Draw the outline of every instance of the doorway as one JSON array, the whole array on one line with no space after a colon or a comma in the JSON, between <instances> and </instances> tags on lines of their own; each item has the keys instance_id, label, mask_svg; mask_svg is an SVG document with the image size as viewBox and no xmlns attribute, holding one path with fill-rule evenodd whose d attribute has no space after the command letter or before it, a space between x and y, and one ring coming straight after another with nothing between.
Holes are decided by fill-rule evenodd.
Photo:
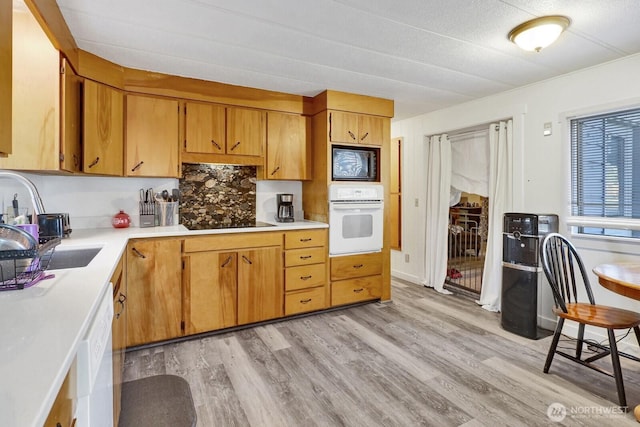
<instances>
[{"instance_id":1,"label":"doorway","mask_svg":"<svg viewBox=\"0 0 640 427\"><path fill-rule=\"evenodd\" d=\"M450 207L449 212L447 265L447 274L444 286L471 292L479 296L481 291L486 251L488 224L488 213L489 199L476 194L471 194L463 192L458 203Z\"/></svg>"}]
</instances>

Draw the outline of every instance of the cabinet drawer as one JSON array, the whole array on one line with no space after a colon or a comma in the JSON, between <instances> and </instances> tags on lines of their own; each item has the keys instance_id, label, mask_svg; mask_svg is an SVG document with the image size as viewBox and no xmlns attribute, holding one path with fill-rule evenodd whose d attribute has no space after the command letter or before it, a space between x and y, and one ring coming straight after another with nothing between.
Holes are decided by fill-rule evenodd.
<instances>
[{"instance_id":1,"label":"cabinet drawer","mask_svg":"<svg viewBox=\"0 0 640 427\"><path fill-rule=\"evenodd\" d=\"M326 248L322 247L312 248L289 250L285 251L285 267L322 263L325 263L326 252Z\"/></svg>"},{"instance_id":2,"label":"cabinet drawer","mask_svg":"<svg viewBox=\"0 0 640 427\"><path fill-rule=\"evenodd\" d=\"M382 252L375 253L331 258L331 280L336 280L382 274Z\"/></svg>"},{"instance_id":3,"label":"cabinet drawer","mask_svg":"<svg viewBox=\"0 0 640 427\"><path fill-rule=\"evenodd\" d=\"M292 267L285 269L285 290L290 291L321 286L325 285L326 279L326 266L325 262L320 264L307 265Z\"/></svg>"},{"instance_id":4,"label":"cabinet drawer","mask_svg":"<svg viewBox=\"0 0 640 427\"><path fill-rule=\"evenodd\" d=\"M285 315L291 315L299 313L323 309L326 308L326 300L325 286L305 290L292 292L288 292L285 297Z\"/></svg>"},{"instance_id":5,"label":"cabinet drawer","mask_svg":"<svg viewBox=\"0 0 640 427\"><path fill-rule=\"evenodd\" d=\"M325 229L318 230L304 230L285 232L285 249L292 249L312 247L322 246L326 246L327 240L327 233Z\"/></svg>"},{"instance_id":6,"label":"cabinet drawer","mask_svg":"<svg viewBox=\"0 0 640 427\"><path fill-rule=\"evenodd\" d=\"M331 283L331 305L334 306L381 298L382 289L382 275L364 277L339 281Z\"/></svg>"}]
</instances>

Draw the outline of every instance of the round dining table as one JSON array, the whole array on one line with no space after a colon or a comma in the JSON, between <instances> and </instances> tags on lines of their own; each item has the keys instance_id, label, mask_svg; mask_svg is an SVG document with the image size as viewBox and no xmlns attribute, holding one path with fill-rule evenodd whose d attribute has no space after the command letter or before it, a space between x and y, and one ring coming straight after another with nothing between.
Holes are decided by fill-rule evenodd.
<instances>
[{"instance_id":1,"label":"round dining table","mask_svg":"<svg viewBox=\"0 0 640 427\"><path fill-rule=\"evenodd\" d=\"M640 264L636 263L610 263L596 266L592 271L598 278L599 283L605 288L611 291L636 300L640 300ZM637 420L640 421L640 405L637 405L634 410L634 414Z\"/></svg>"}]
</instances>

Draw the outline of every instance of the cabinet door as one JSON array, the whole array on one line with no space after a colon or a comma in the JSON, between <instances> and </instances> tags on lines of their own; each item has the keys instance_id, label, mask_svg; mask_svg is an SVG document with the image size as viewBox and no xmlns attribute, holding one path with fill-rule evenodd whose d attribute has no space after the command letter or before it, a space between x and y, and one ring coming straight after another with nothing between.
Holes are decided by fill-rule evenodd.
<instances>
[{"instance_id":1,"label":"cabinet door","mask_svg":"<svg viewBox=\"0 0 640 427\"><path fill-rule=\"evenodd\" d=\"M179 177L179 172L178 156L179 152L179 108L177 100L134 95L127 95L126 104L126 150L125 176L163 177Z\"/></svg>"},{"instance_id":2,"label":"cabinet door","mask_svg":"<svg viewBox=\"0 0 640 427\"><path fill-rule=\"evenodd\" d=\"M150 239L148 240L136 240L129 242L127 249L127 289L128 295L127 346L132 346L170 339L181 335L181 318L182 314L181 297L181 275L182 271L181 258L181 240Z\"/></svg>"},{"instance_id":3,"label":"cabinet door","mask_svg":"<svg viewBox=\"0 0 640 427\"><path fill-rule=\"evenodd\" d=\"M237 304L237 253L212 251L192 253L185 257L185 273L184 290L185 334L194 334L233 326L237 324L236 308Z\"/></svg>"},{"instance_id":4,"label":"cabinet door","mask_svg":"<svg viewBox=\"0 0 640 427\"><path fill-rule=\"evenodd\" d=\"M310 147L307 128L309 122L307 118L300 115L272 112L267 112L267 179L290 180L301 180L310 179Z\"/></svg>"},{"instance_id":5,"label":"cabinet door","mask_svg":"<svg viewBox=\"0 0 640 427\"><path fill-rule=\"evenodd\" d=\"M82 127L81 123L82 107L82 91L83 79L75 73L72 67L68 64L67 60L63 58L61 68L61 80L60 84L61 92L61 131L60 154L60 169L72 172L82 172L82 154L81 135Z\"/></svg>"},{"instance_id":6,"label":"cabinet door","mask_svg":"<svg viewBox=\"0 0 640 427\"><path fill-rule=\"evenodd\" d=\"M358 143L358 115L353 113L337 112L330 112L330 132L329 137L331 142L350 143Z\"/></svg>"},{"instance_id":7,"label":"cabinet door","mask_svg":"<svg viewBox=\"0 0 640 427\"><path fill-rule=\"evenodd\" d=\"M376 116L364 115L358 115L358 143L364 144L381 146L385 137L384 134L384 118Z\"/></svg>"},{"instance_id":8,"label":"cabinet door","mask_svg":"<svg viewBox=\"0 0 640 427\"><path fill-rule=\"evenodd\" d=\"M126 345L127 312L126 309L126 280L123 265L125 260L121 260L111 280L114 287L114 315L112 323L112 349L113 371L113 412L114 426L117 426L121 410L121 402L124 364Z\"/></svg>"},{"instance_id":9,"label":"cabinet door","mask_svg":"<svg viewBox=\"0 0 640 427\"><path fill-rule=\"evenodd\" d=\"M245 324L279 317L283 317L283 298L284 292L282 266L282 252L280 247L269 247L238 251L238 324Z\"/></svg>"},{"instance_id":10,"label":"cabinet door","mask_svg":"<svg viewBox=\"0 0 640 427\"><path fill-rule=\"evenodd\" d=\"M0 157L12 153L12 60L13 19L12 12L13 9L12 2L0 2L0 92L3 96L0 96Z\"/></svg>"},{"instance_id":11,"label":"cabinet door","mask_svg":"<svg viewBox=\"0 0 640 427\"><path fill-rule=\"evenodd\" d=\"M201 153L224 154L226 143L226 111L225 107L213 104L195 103L186 103L186 122L185 129L186 133L185 144L185 151L191 153Z\"/></svg>"},{"instance_id":12,"label":"cabinet door","mask_svg":"<svg viewBox=\"0 0 640 427\"><path fill-rule=\"evenodd\" d=\"M227 145L226 154L260 156L264 155L264 148L266 137L265 112L263 111L231 107L227 109Z\"/></svg>"},{"instance_id":13,"label":"cabinet door","mask_svg":"<svg viewBox=\"0 0 640 427\"><path fill-rule=\"evenodd\" d=\"M123 176L123 93L106 85L85 79L84 85L83 126L83 141L84 145L83 168L84 173Z\"/></svg>"}]
</instances>

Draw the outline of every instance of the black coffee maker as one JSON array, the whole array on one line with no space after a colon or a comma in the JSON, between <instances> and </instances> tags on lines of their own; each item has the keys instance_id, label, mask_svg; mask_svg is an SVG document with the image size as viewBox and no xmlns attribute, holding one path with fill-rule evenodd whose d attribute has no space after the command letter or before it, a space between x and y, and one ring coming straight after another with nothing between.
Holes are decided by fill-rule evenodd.
<instances>
[{"instance_id":1,"label":"black coffee maker","mask_svg":"<svg viewBox=\"0 0 640 427\"><path fill-rule=\"evenodd\" d=\"M293 194L282 193L277 195L277 206L276 221L281 222L294 222L294 217Z\"/></svg>"}]
</instances>

